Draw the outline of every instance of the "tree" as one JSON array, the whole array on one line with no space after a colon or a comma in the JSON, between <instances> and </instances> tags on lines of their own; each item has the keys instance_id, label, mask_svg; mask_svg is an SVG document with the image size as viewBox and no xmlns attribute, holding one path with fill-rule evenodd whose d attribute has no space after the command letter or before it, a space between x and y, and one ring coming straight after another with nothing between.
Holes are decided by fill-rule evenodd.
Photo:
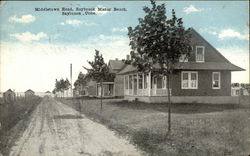
<instances>
[{"instance_id":1,"label":"tree","mask_svg":"<svg viewBox=\"0 0 250 156\"><path fill-rule=\"evenodd\" d=\"M74 83L75 90L78 90L81 94L83 93L81 93L83 89L86 85L87 83L87 79L86 75L85 75L81 72L80 72L77 79Z\"/></svg>"},{"instance_id":2,"label":"tree","mask_svg":"<svg viewBox=\"0 0 250 156\"><path fill-rule=\"evenodd\" d=\"M88 68L84 67L88 72L86 76L86 78L89 78L94 80L95 81L100 83L101 91L101 112L102 110L102 102L103 82L106 81L113 81L114 77L114 75L109 72L109 70L108 66L104 61L103 57L102 56L99 52L100 51L96 50L95 51L94 61L88 61L88 62L91 67L92 68Z\"/></svg>"},{"instance_id":3,"label":"tree","mask_svg":"<svg viewBox=\"0 0 250 156\"><path fill-rule=\"evenodd\" d=\"M61 97L64 97L64 91L69 89L70 84L71 85L68 79L66 77L65 81L62 77L59 82L56 78L55 87L55 89L53 91L54 94L57 92L61 93Z\"/></svg>"},{"instance_id":4,"label":"tree","mask_svg":"<svg viewBox=\"0 0 250 156\"><path fill-rule=\"evenodd\" d=\"M191 51L190 40L191 37L189 29L185 29L181 18L177 18L173 9L172 12L172 19L167 19L165 6L164 4L156 5L155 1L151 0L152 8L146 7L146 5L143 9L146 14L144 18L139 18L139 24L135 28L129 27L128 30L128 35L130 39L132 65L136 66L139 72L143 72L145 73L158 71L156 73L167 77L168 101L168 130L170 133L171 127L171 114L170 91L170 80L171 76L174 72L175 67L181 56L189 57Z\"/></svg>"},{"instance_id":5,"label":"tree","mask_svg":"<svg viewBox=\"0 0 250 156\"><path fill-rule=\"evenodd\" d=\"M60 92L62 93L62 97L64 97L64 94L65 82L63 78L61 78L59 82L60 86Z\"/></svg>"},{"instance_id":6,"label":"tree","mask_svg":"<svg viewBox=\"0 0 250 156\"><path fill-rule=\"evenodd\" d=\"M71 84L67 78L66 79L64 82L64 90L65 90L69 91L67 90L69 89ZM68 94L68 92L66 93Z\"/></svg>"},{"instance_id":7,"label":"tree","mask_svg":"<svg viewBox=\"0 0 250 156\"><path fill-rule=\"evenodd\" d=\"M60 86L60 81L59 81L56 79L54 92L60 92L61 88L60 89L61 84Z\"/></svg>"}]
</instances>

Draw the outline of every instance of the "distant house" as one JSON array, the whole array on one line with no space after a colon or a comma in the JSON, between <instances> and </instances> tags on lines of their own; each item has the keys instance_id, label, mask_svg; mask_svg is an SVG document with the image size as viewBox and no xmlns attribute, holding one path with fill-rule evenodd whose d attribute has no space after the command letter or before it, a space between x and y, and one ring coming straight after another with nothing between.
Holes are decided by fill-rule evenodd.
<instances>
[{"instance_id":1,"label":"distant house","mask_svg":"<svg viewBox=\"0 0 250 156\"><path fill-rule=\"evenodd\" d=\"M243 71L244 69L232 64L209 43L197 32L192 28L192 37L191 41L192 45L192 51L190 57L187 59L183 59L186 57L181 57L179 63L176 64L175 69L176 74L171 77L170 82L170 93L172 102L177 103L228 103L232 102L231 91L231 71ZM157 75L157 70L161 68L156 63L155 67L156 69L154 73L139 73L135 67L131 65L127 65L118 72L117 75L123 75L124 84L124 95L125 99L131 100L136 99L140 101L149 102L166 102L167 100L166 96L168 95L167 88L167 80L165 76Z\"/></svg>"},{"instance_id":2,"label":"distant house","mask_svg":"<svg viewBox=\"0 0 250 156\"><path fill-rule=\"evenodd\" d=\"M10 89L5 92L3 94L4 103L11 103L15 101L16 100L16 96L15 92Z\"/></svg>"},{"instance_id":3,"label":"distant house","mask_svg":"<svg viewBox=\"0 0 250 156\"><path fill-rule=\"evenodd\" d=\"M232 83L231 90L231 95L234 96L240 96L249 95L249 94L248 90L244 87L241 85L243 84L235 83L233 85Z\"/></svg>"},{"instance_id":4,"label":"distant house","mask_svg":"<svg viewBox=\"0 0 250 156\"><path fill-rule=\"evenodd\" d=\"M31 97L35 95L35 92L33 90L29 89L26 91L25 92L25 97Z\"/></svg>"},{"instance_id":5,"label":"distant house","mask_svg":"<svg viewBox=\"0 0 250 156\"><path fill-rule=\"evenodd\" d=\"M44 95L45 96L52 96L52 93L50 91L46 91Z\"/></svg>"},{"instance_id":6,"label":"distant house","mask_svg":"<svg viewBox=\"0 0 250 156\"><path fill-rule=\"evenodd\" d=\"M116 59L114 60L109 60L108 66L111 73L113 73L115 76L114 80L110 81L103 82L103 97L111 97L124 96L123 82L123 76L117 74L125 65L123 61L121 60ZM93 96L100 97L101 95L101 90L100 83L98 83L92 80L89 80L87 83L86 92L88 96Z\"/></svg>"}]
</instances>

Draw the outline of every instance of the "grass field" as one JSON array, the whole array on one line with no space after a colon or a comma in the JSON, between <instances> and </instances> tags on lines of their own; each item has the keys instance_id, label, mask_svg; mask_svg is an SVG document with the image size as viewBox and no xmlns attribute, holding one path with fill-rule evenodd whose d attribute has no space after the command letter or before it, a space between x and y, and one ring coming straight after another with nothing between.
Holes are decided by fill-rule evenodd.
<instances>
[{"instance_id":1,"label":"grass field","mask_svg":"<svg viewBox=\"0 0 250 156\"><path fill-rule=\"evenodd\" d=\"M10 147L11 147L14 142L26 127L28 123L27 119L32 112L41 101L42 98L35 96L34 97L26 98L21 98L16 101L15 102L10 104L4 103L0 103L0 120L1 124L0 133L0 155L1 153L4 155L8 155Z\"/></svg>"},{"instance_id":2,"label":"grass field","mask_svg":"<svg viewBox=\"0 0 250 156\"><path fill-rule=\"evenodd\" d=\"M167 109L166 104L149 104L138 102L128 102L117 99L109 99L103 100L104 103L102 113L100 110L100 101L92 99L59 99L64 103L85 114L89 117L105 125L119 134L130 138L131 142L151 155L160 156L172 156L176 155L199 156L223 156L221 155L244 156L250 154L250 121L249 110L245 109L239 109L237 105L215 105L193 104L172 104L172 129L171 134L167 134Z\"/></svg>"}]
</instances>

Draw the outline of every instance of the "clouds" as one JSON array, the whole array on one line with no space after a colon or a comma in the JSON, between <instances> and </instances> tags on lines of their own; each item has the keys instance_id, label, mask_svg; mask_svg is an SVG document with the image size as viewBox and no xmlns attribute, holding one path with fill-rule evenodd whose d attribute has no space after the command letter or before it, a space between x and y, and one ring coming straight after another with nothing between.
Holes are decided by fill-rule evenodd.
<instances>
[{"instance_id":1,"label":"clouds","mask_svg":"<svg viewBox=\"0 0 250 156\"><path fill-rule=\"evenodd\" d=\"M126 55L130 52L129 42L129 38L119 35L105 35L101 34L96 36L91 36L85 40L83 40L79 43L57 43L53 44L46 42L42 43L38 42L7 42L1 41L1 45L0 49L2 58L0 58L1 66L0 65L1 70L4 74L1 78L2 82L0 90L6 90L9 88L14 88L19 91L24 91L30 88L37 91L53 90L55 78L64 78L69 77L69 66L71 62L73 65L73 82L76 78L80 71L85 72L82 66L90 67L86 60L94 60L94 55L95 49L99 50L103 55L106 62L110 59L116 59L114 58L125 59ZM39 84L38 82L34 80L39 80Z\"/></svg>"},{"instance_id":2,"label":"clouds","mask_svg":"<svg viewBox=\"0 0 250 156\"><path fill-rule=\"evenodd\" d=\"M193 5L190 5L190 6L183 8L183 11L187 14L193 13L196 12L200 12L204 10L203 8L197 8Z\"/></svg>"},{"instance_id":3,"label":"clouds","mask_svg":"<svg viewBox=\"0 0 250 156\"><path fill-rule=\"evenodd\" d=\"M247 71L236 72L232 72L232 82L249 82L249 50L248 48L244 48L237 46L229 46L225 47L222 47L218 48L218 51L224 56L232 63L246 70Z\"/></svg>"},{"instance_id":4,"label":"clouds","mask_svg":"<svg viewBox=\"0 0 250 156\"><path fill-rule=\"evenodd\" d=\"M95 26L96 24L97 23L89 22L82 20L81 21L79 20L73 19L75 20L67 20L64 22L59 23L62 25L71 25L77 27L81 25L90 26Z\"/></svg>"},{"instance_id":5,"label":"clouds","mask_svg":"<svg viewBox=\"0 0 250 156\"><path fill-rule=\"evenodd\" d=\"M46 33L42 32L36 33L38 34L33 34L29 32L26 32L22 33L18 33L10 34L9 36L12 38L14 38L22 42L25 42L38 41L43 38L47 38L48 37Z\"/></svg>"},{"instance_id":6,"label":"clouds","mask_svg":"<svg viewBox=\"0 0 250 156\"><path fill-rule=\"evenodd\" d=\"M216 36L217 38L221 40L228 39L232 39L245 40L249 40L249 34L248 32L249 30L242 33L231 28L229 28L218 30L218 28L214 27L209 27L211 28L206 28L200 29L201 34L202 33L205 33Z\"/></svg>"},{"instance_id":7,"label":"clouds","mask_svg":"<svg viewBox=\"0 0 250 156\"><path fill-rule=\"evenodd\" d=\"M217 30L216 27L210 27L208 28L201 28L200 27L199 32L204 33L206 33L212 35L217 35L218 33L217 32L218 28Z\"/></svg>"},{"instance_id":8,"label":"clouds","mask_svg":"<svg viewBox=\"0 0 250 156\"><path fill-rule=\"evenodd\" d=\"M112 32L128 32L128 31L127 27L121 28L114 27L113 29L112 27Z\"/></svg>"},{"instance_id":9,"label":"clouds","mask_svg":"<svg viewBox=\"0 0 250 156\"><path fill-rule=\"evenodd\" d=\"M19 19L16 15L9 17L9 22L23 23L24 24L34 22L36 19L36 17L30 14L26 14L28 15L22 15Z\"/></svg>"},{"instance_id":10,"label":"clouds","mask_svg":"<svg viewBox=\"0 0 250 156\"><path fill-rule=\"evenodd\" d=\"M249 34L245 33L247 34L241 34L241 33L236 31L232 29L224 29L220 31L218 35L218 38L221 39L232 38L236 38L242 40L249 40Z\"/></svg>"}]
</instances>

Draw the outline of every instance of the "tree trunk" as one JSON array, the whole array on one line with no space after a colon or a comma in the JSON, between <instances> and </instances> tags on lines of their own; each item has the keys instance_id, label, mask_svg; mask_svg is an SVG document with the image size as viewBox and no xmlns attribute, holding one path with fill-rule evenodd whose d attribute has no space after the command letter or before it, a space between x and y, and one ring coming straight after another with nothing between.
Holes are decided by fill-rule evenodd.
<instances>
[{"instance_id":1,"label":"tree trunk","mask_svg":"<svg viewBox=\"0 0 250 156\"><path fill-rule=\"evenodd\" d=\"M101 90L101 113L102 111L102 99L103 89L103 85L102 80L100 84Z\"/></svg>"},{"instance_id":2,"label":"tree trunk","mask_svg":"<svg viewBox=\"0 0 250 156\"><path fill-rule=\"evenodd\" d=\"M167 78L167 84L168 98L168 132L172 131L171 130L171 108L170 93L170 76L168 73Z\"/></svg>"}]
</instances>

